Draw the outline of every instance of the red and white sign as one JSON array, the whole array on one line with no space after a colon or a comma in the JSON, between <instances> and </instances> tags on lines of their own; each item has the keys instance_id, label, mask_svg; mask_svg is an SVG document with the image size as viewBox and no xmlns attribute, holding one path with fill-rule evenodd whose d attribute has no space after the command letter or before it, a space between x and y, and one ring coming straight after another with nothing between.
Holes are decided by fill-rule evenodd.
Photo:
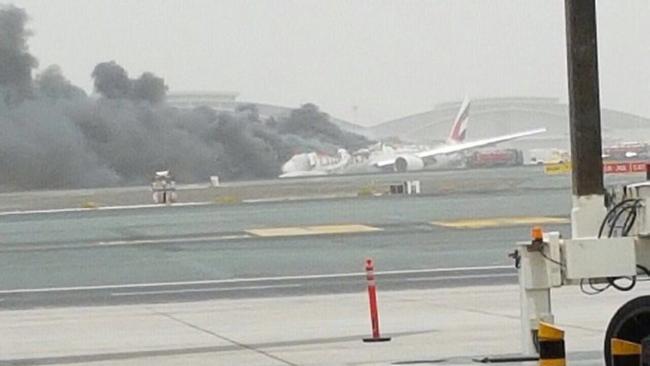
<instances>
[{"instance_id":1,"label":"red and white sign","mask_svg":"<svg viewBox=\"0 0 650 366\"><path fill-rule=\"evenodd\" d=\"M645 172L647 171L647 167L650 163L646 162L634 162L629 164L631 164L631 171L634 172Z\"/></svg>"},{"instance_id":2,"label":"red and white sign","mask_svg":"<svg viewBox=\"0 0 650 366\"><path fill-rule=\"evenodd\" d=\"M620 174L642 172L646 172L648 162L605 162L603 165L603 172L606 174Z\"/></svg>"}]
</instances>

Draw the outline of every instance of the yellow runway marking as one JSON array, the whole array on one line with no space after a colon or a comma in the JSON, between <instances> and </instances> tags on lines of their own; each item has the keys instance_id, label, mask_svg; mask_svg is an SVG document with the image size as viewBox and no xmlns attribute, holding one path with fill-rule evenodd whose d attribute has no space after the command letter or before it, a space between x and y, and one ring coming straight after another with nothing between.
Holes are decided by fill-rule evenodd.
<instances>
[{"instance_id":1,"label":"yellow runway marking","mask_svg":"<svg viewBox=\"0 0 650 366\"><path fill-rule=\"evenodd\" d=\"M285 227L283 228L277 228L257 229L247 230L248 233L258 236L262 237L285 236L291 236L308 235L310 234L306 229L298 227Z\"/></svg>"},{"instance_id":2,"label":"yellow runway marking","mask_svg":"<svg viewBox=\"0 0 650 366\"><path fill-rule=\"evenodd\" d=\"M530 216L532 217L509 217L487 218L467 219L448 221L435 221L431 223L432 225L459 229L476 229L502 227L512 226L527 225L556 224L565 224L570 222L570 220L566 218L539 216L541 217Z\"/></svg>"},{"instance_id":3,"label":"yellow runway marking","mask_svg":"<svg viewBox=\"0 0 650 366\"><path fill-rule=\"evenodd\" d=\"M336 234L342 234L359 233L381 231L381 228L357 224L345 224L343 225L322 225L316 226L294 227L266 228L246 230L246 232L260 237L272 237L295 236L317 235Z\"/></svg>"}]
</instances>

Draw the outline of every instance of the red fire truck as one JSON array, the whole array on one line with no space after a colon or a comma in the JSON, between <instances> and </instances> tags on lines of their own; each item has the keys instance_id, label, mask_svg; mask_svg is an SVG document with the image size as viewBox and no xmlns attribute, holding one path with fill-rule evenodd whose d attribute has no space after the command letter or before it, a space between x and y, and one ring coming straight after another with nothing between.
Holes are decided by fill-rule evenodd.
<instances>
[{"instance_id":1,"label":"red fire truck","mask_svg":"<svg viewBox=\"0 0 650 366\"><path fill-rule=\"evenodd\" d=\"M467 157L466 166L470 168L507 166L517 166L523 164L523 155L521 151L516 149L491 149L487 150L479 150L472 153Z\"/></svg>"}]
</instances>

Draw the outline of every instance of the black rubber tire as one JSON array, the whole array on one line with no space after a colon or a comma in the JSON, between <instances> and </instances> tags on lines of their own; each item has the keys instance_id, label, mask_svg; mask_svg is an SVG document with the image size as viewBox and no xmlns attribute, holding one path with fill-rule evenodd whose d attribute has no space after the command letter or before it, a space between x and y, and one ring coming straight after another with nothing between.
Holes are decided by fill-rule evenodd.
<instances>
[{"instance_id":1,"label":"black rubber tire","mask_svg":"<svg viewBox=\"0 0 650 366\"><path fill-rule=\"evenodd\" d=\"M611 319L606 332L604 342L604 354L606 366L613 366L611 358L611 338L618 338L638 343L646 337L650 336L650 296L642 296L629 301L619 308Z\"/></svg>"}]
</instances>

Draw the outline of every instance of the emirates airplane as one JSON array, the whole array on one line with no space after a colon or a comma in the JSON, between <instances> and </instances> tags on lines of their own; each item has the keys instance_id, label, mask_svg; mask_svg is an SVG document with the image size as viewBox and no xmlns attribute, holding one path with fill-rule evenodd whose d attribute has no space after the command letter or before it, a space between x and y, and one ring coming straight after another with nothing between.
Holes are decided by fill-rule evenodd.
<instances>
[{"instance_id":1,"label":"emirates airplane","mask_svg":"<svg viewBox=\"0 0 650 366\"><path fill-rule=\"evenodd\" d=\"M419 151L405 152L401 152L398 150L391 150L383 151L371 157L368 163L373 167L400 172L421 170L430 165L438 165L449 161L458 160L464 152L481 147L488 146L545 132L546 128L541 128L467 142L465 140L470 108L470 101L466 98L461 106L458 114L453 123L449 136L445 144L436 147L423 149Z\"/></svg>"}]
</instances>

